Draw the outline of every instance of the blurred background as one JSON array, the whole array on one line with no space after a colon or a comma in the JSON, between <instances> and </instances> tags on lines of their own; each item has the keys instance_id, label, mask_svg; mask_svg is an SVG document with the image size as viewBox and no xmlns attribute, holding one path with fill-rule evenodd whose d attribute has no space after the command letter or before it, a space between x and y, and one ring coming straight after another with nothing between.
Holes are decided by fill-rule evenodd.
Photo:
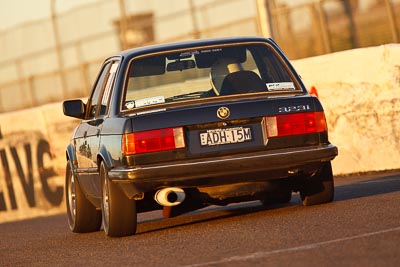
<instances>
[{"instance_id":1,"label":"blurred background","mask_svg":"<svg viewBox=\"0 0 400 267\"><path fill-rule=\"evenodd\" d=\"M201 38L254 35L271 37L278 43L289 58L293 60L356 48L399 42L400 32L400 0L167 0L16 0L12 1L0 0L0 113L28 108L72 98L86 97L104 59L118 51L144 45Z\"/></svg>"}]
</instances>

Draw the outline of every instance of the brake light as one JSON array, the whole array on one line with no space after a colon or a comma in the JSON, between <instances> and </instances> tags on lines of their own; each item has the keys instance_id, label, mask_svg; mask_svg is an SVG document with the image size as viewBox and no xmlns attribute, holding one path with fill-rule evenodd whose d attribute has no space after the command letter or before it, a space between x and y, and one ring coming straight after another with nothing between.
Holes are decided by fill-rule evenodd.
<instances>
[{"instance_id":1,"label":"brake light","mask_svg":"<svg viewBox=\"0 0 400 267\"><path fill-rule=\"evenodd\" d=\"M139 132L124 134L122 140L122 149L124 155L130 155L169 150L186 147L185 146L183 131L182 126L177 128L169 128L161 129Z\"/></svg>"},{"instance_id":2,"label":"brake light","mask_svg":"<svg viewBox=\"0 0 400 267\"><path fill-rule=\"evenodd\" d=\"M324 132L327 130L326 120L323 112L305 112L307 113L302 113L286 114L268 117L266 117L266 123L267 133L268 137L277 137L295 135Z\"/></svg>"}]
</instances>

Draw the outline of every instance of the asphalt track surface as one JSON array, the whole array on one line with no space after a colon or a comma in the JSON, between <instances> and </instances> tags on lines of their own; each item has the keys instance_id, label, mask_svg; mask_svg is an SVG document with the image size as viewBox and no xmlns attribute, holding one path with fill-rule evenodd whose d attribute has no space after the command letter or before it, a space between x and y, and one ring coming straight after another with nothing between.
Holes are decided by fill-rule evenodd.
<instances>
[{"instance_id":1,"label":"asphalt track surface","mask_svg":"<svg viewBox=\"0 0 400 267\"><path fill-rule=\"evenodd\" d=\"M162 219L161 211L139 214L138 233L134 236L119 238L107 238L102 231L88 234L74 234L69 231L65 214L10 223L0 224L0 266L190 266L386 266L400 266L400 172L387 172L360 176L335 177L336 189L334 202L318 206L304 207L299 204L299 196L294 194L289 204L264 207L258 202L250 202L220 207L214 206L170 219Z\"/></svg>"}]
</instances>

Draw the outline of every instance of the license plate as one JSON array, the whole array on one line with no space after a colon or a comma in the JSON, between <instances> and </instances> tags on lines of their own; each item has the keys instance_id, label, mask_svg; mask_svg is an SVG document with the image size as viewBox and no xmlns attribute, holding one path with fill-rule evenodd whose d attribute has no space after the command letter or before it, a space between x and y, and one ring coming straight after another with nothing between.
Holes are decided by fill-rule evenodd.
<instances>
[{"instance_id":1,"label":"license plate","mask_svg":"<svg viewBox=\"0 0 400 267\"><path fill-rule=\"evenodd\" d=\"M202 146L211 146L227 144L241 143L243 142L252 140L252 137L250 128L242 127L234 127L236 128L218 129L212 129L200 134L200 142Z\"/></svg>"}]
</instances>

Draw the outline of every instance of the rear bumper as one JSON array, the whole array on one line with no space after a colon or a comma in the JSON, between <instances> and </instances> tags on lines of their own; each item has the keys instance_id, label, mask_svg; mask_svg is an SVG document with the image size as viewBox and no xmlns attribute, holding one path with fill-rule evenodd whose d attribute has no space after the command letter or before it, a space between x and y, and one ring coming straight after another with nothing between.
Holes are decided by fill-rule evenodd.
<instances>
[{"instance_id":1,"label":"rear bumper","mask_svg":"<svg viewBox=\"0 0 400 267\"><path fill-rule=\"evenodd\" d=\"M219 177L237 177L245 175L250 177L252 173L267 173L272 174L277 173L277 176L271 175L263 179L274 179L288 176L298 170L312 166L307 170L317 169L325 162L332 160L337 156L338 152L337 147L329 144L325 146L298 148L270 151L265 151L227 156L214 157L151 165L141 166L126 169L120 168L114 168L109 171L109 178L116 183L128 183L135 186L138 191L145 191L150 189L150 187L178 185L197 186L205 186L232 183L232 179L215 179ZM212 178L211 181L205 178Z\"/></svg>"}]
</instances>

